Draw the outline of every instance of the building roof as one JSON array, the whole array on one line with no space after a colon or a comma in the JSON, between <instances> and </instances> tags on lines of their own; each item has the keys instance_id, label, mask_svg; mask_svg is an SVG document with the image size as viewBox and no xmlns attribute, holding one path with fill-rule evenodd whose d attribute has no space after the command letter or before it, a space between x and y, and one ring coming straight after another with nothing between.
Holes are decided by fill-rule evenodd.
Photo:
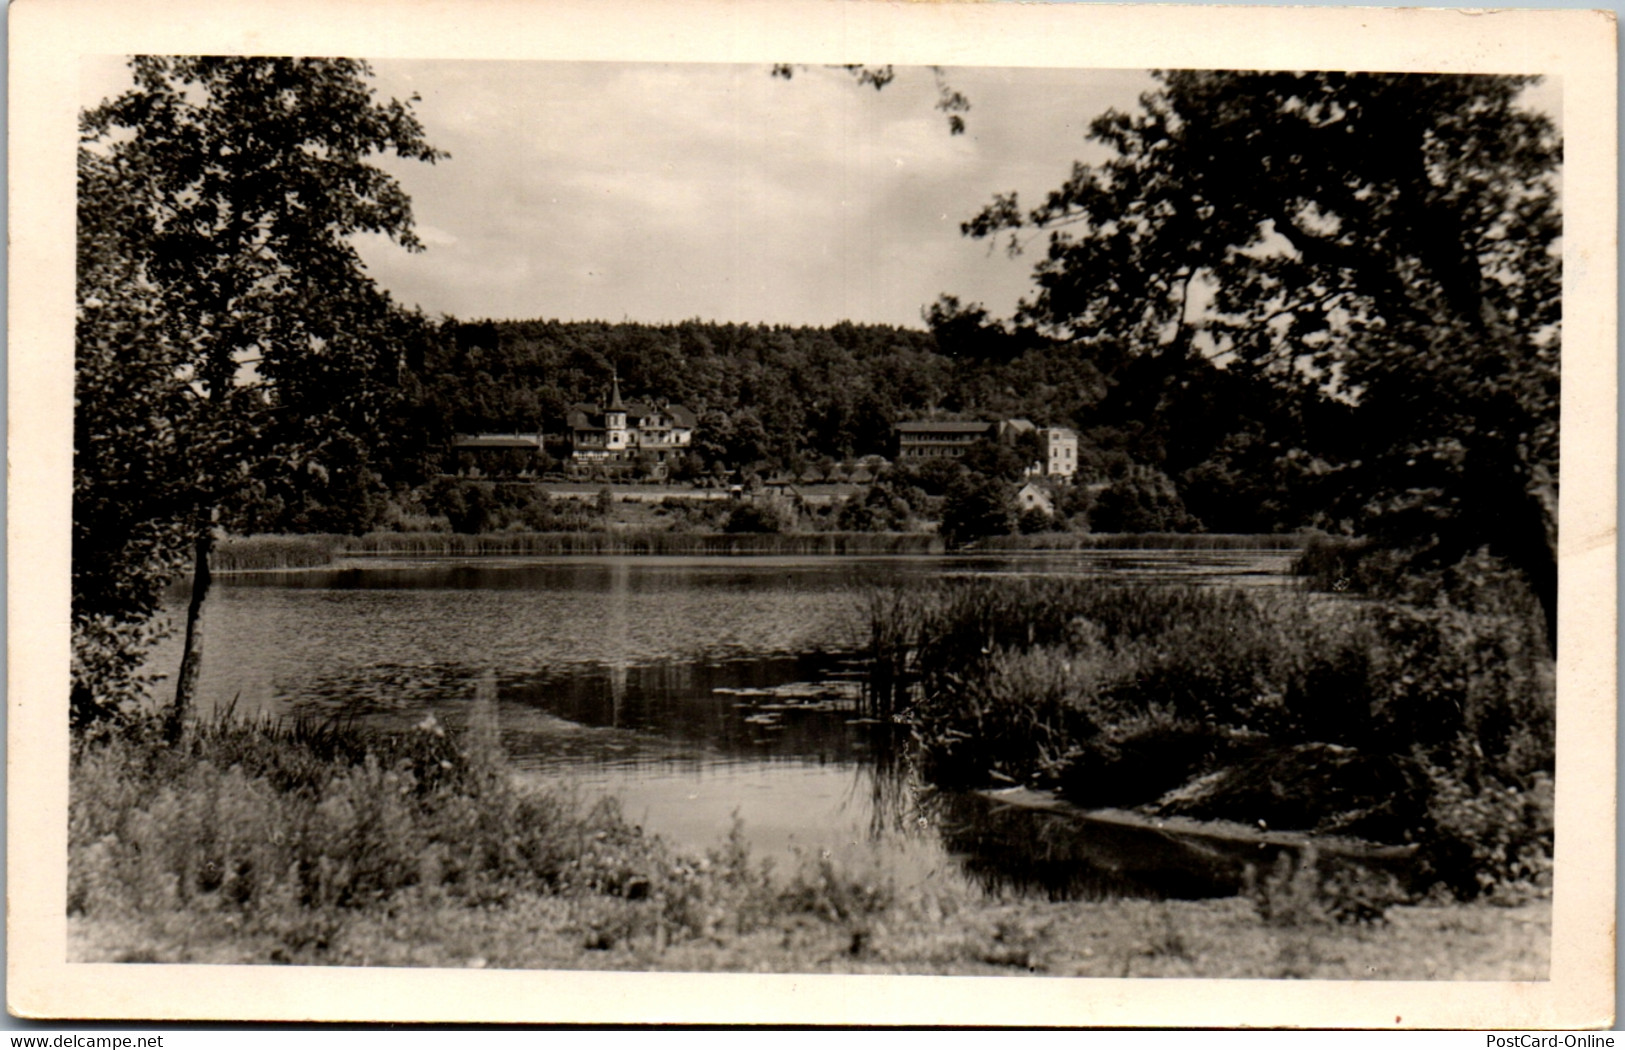
<instances>
[{"instance_id":1,"label":"building roof","mask_svg":"<svg viewBox=\"0 0 1625 1050\"><path fill-rule=\"evenodd\" d=\"M625 411L630 429L638 429L643 419L657 415L669 416L676 427L693 428L697 422L693 412L681 406L660 406L639 402L625 402L618 409L613 403L607 411ZM589 403L578 403L570 406L566 416L566 424L571 430L580 431L603 430L603 415L606 410Z\"/></svg>"},{"instance_id":2,"label":"building roof","mask_svg":"<svg viewBox=\"0 0 1625 1050\"><path fill-rule=\"evenodd\" d=\"M1033 482L1028 482L1018 489L1017 500L1043 506L1048 511L1053 511L1054 505L1053 498L1047 490Z\"/></svg>"},{"instance_id":3,"label":"building roof","mask_svg":"<svg viewBox=\"0 0 1625 1050\"><path fill-rule=\"evenodd\" d=\"M452 446L456 448L520 449L534 450L542 448L541 436L537 434L480 434L472 435L460 434L453 437Z\"/></svg>"},{"instance_id":4,"label":"building roof","mask_svg":"<svg viewBox=\"0 0 1625 1050\"><path fill-rule=\"evenodd\" d=\"M899 433L944 434L983 433L992 428L993 424L979 421L912 421L896 423L896 429Z\"/></svg>"}]
</instances>

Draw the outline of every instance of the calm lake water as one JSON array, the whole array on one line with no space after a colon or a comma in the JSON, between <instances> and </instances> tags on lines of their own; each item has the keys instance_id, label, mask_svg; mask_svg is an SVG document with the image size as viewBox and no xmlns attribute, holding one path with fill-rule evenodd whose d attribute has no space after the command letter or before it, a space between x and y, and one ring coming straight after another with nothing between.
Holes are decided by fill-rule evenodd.
<instances>
[{"instance_id":1,"label":"calm lake water","mask_svg":"<svg viewBox=\"0 0 1625 1050\"><path fill-rule=\"evenodd\" d=\"M682 846L700 850L721 842L737 817L757 857L772 857L782 870L803 855L828 853L851 865L878 865L906 891L911 883L955 878L988 889L1031 889L1055 895L1198 895L1224 888L1170 879L1168 864L1101 831L1087 836L1054 814L1016 813L980 797L924 791L897 768L888 730L857 715L861 673L853 655L865 637L864 597L870 588L984 574L1103 574L1127 578L1269 585L1284 584L1289 553L1092 551L999 556L809 557L589 557L456 560L366 560L328 569L219 576L207 604L201 709L235 702L238 713L342 715L382 729L413 726L431 714L448 728L493 727L518 775L576 791L584 801L614 795L630 820ZM173 637L153 658L159 671L178 667L179 641Z\"/></svg>"}]
</instances>

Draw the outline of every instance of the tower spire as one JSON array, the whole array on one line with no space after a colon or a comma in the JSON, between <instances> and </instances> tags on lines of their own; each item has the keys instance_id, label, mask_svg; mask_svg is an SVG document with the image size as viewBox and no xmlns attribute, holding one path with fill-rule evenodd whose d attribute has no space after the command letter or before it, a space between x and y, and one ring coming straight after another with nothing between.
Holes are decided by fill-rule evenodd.
<instances>
[{"instance_id":1,"label":"tower spire","mask_svg":"<svg viewBox=\"0 0 1625 1050\"><path fill-rule=\"evenodd\" d=\"M609 408L612 410L623 410L624 406L618 384L618 370L612 368L612 398Z\"/></svg>"}]
</instances>

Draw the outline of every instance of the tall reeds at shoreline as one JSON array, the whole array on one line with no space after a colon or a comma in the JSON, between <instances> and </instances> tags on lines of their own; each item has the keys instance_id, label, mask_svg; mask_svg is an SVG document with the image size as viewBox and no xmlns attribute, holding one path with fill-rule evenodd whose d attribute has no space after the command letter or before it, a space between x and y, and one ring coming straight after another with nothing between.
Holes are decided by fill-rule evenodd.
<instances>
[{"instance_id":1,"label":"tall reeds at shoreline","mask_svg":"<svg viewBox=\"0 0 1625 1050\"><path fill-rule=\"evenodd\" d=\"M211 570L218 573L287 570L320 567L330 564L343 553L354 537L332 534L302 534L298 535L257 535L242 537L226 537L216 543L211 558Z\"/></svg>"},{"instance_id":2,"label":"tall reeds at shoreline","mask_svg":"<svg viewBox=\"0 0 1625 1050\"><path fill-rule=\"evenodd\" d=\"M988 537L973 544L976 550L999 552L1097 550L1243 551L1293 551L1303 549L1310 540L1308 535L1292 533L1248 534L1200 533L1102 533L1043 532Z\"/></svg>"},{"instance_id":3,"label":"tall reeds at shoreline","mask_svg":"<svg viewBox=\"0 0 1625 1050\"><path fill-rule=\"evenodd\" d=\"M607 530L563 533L412 534L376 533L351 540L344 553L353 556L427 556L475 557L482 556L657 555L881 555L941 553L942 539L926 533L737 533L636 530Z\"/></svg>"},{"instance_id":4,"label":"tall reeds at shoreline","mask_svg":"<svg viewBox=\"0 0 1625 1050\"><path fill-rule=\"evenodd\" d=\"M1099 579L1049 577L949 581L925 590L878 592L870 597L869 713L911 727L927 780L954 789L1020 784L1050 789L1087 806L1153 807L1154 811L1421 844L1421 878L1440 881L1462 896L1540 885L1549 876L1555 707L1553 667L1527 603L1481 600L1472 607L1336 600L1299 591L1132 585Z\"/></svg>"},{"instance_id":5,"label":"tall reeds at shoreline","mask_svg":"<svg viewBox=\"0 0 1625 1050\"><path fill-rule=\"evenodd\" d=\"M505 532L474 534L442 533L373 533L357 537L329 534L224 537L215 547L212 569L217 573L280 571L326 567L341 559L383 557L452 558L603 555L708 556L787 555L878 556L940 554L945 549L940 537L926 533L833 532L773 534L630 530L539 533Z\"/></svg>"},{"instance_id":6,"label":"tall reeds at shoreline","mask_svg":"<svg viewBox=\"0 0 1625 1050\"><path fill-rule=\"evenodd\" d=\"M321 534L224 537L215 547L213 570L220 573L289 570L324 567L342 558L621 555L788 555L877 556L943 554L946 550L943 538L934 533L864 532L736 533L671 530L610 529L566 532L494 532L475 534L440 532L376 532L361 536ZM1288 534L1234 535L1212 534L1095 534L1049 533L988 538L967 549L968 553L1007 553L1104 550L1228 551L1301 549L1307 541L1303 536Z\"/></svg>"}]
</instances>

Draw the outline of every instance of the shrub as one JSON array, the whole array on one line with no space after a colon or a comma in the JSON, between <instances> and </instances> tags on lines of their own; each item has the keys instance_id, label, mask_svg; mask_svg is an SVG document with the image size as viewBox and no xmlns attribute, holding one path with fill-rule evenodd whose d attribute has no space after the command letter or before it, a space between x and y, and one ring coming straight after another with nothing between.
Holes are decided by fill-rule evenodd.
<instances>
[{"instance_id":1,"label":"shrub","mask_svg":"<svg viewBox=\"0 0 1625 1050\"><path fill-rule=\"evenodd\" d=\"M1540 886L1551 851L1551 827L1538 800L1553 771L1555 714L1552 667L1530 602L1504 578L1485 572L1471 585L1448 579L1430 591L1430 603L1331 600L1297 592L1129 586L1088 578L999 579L948 583L924 592L877 595L871 602L871 698L875 712L911 726L929 779L958 787L1017 782L1052 787L1091 805L1163 806L1167 811L1418 843L1426 875L1469 897L1492 887Z\"/></svg>"},{"instance_id":2,"label":"shrub","mask_svg":"<svg viewBox=\"0 0 1625 1050\"><path fill-rule=\"evenodd\" d=\"M378 904L409 888L483 904L517 890L545 892L574 887L601 894L625 894L649 882L665 851L658 841L645 838L609 807L581 813L557 795L520 789L474 745L455 742L430 722L412 733L369 736L343 726L251 724L224 719L198 728L181 749L164 748L151 727L137 723L128 731L75 745L70 803L70 905L76 911L153 913L200 906L235 909L248 929L270 930L292 911L323 913Z\"/></svg>"},{"instance_id":3,"label":"shrub","mask_svg":"<svg viewBox=\"0 0 1625 1050\"><path fill-rule=\"evenodd\" d=\"M758 498L734 506L723 527L725 533L779 533L789 531L794 523L794 511L782 500L775 498L766 499Z\"/></svg>"},{"instance_id":4,"label":"shrub","mask_svg":"<svg viewBox=\"0 0 1625 1050\"><path fill-rule=\"evenodd\" d=\"M1270 926L1289 927L1386 922L1386 910L1406 897L1393 877L1342 858L1323 857L1311 845L1299 851L1283 850L1263 877L1254 876L1249 893L1261 919Z\"/></svg>"},{"instance_id":5,"label":"shrub","mask_svg":"<svg viewBox=\"0 0 1625 1050\"><path fill-rule=\"evenodd\" d=\"M1427 823L1419 837L1424 876L1447 886L1456 896L1466 899L1484 896L1498 902L1513 903L1550 890L1554 825L1552 779L1544 770L1529 776L1526 788L1493 780L1482 781L1476 789L1452 770L1429 764L1427 770L1432 789L1428 802Z\"/></svg>"}]
</instances>

